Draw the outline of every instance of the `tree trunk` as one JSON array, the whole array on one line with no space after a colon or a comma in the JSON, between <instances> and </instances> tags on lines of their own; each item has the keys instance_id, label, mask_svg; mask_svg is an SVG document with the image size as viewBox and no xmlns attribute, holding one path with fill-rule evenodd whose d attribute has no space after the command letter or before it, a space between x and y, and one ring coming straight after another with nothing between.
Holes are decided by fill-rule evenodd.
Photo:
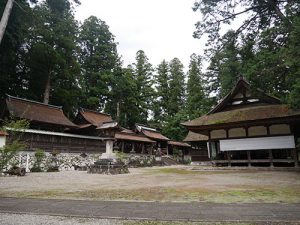
<instances>
[{"instance_id":1,"label":"tree trunk","mask_svg":"<svg viewBox=\"0 0 300 225\"><path fill-rule=\"evenodd\" d=\"M43 103L48 104L49 104L50 88L51 88L50 81L50 74L49 72L47 79L45 87L44 96Z\"/></svg>"},{"instance_id":2,"label":"tree trunk","mask_svg":"<svg viewBox=\"0 0 300 225\"><path fill-rule=\"evenodd\" d=\"M120 113L120 104L121 103L117 102L117 110L116 115L116 119L119 123Z\"/></svg>"},{"instance_id":3,"label":"tree trunk","mask_svg":"<svg viewBox=\"0 0 300 225\"><path fill-rule=\"evenodd\" d=\"M13 6L14 0L7 0L7 3L2 16L0 23L0 45L2 41L2 39L3 37L5 32L9 17Z\"/></svg>"}]
</instances>

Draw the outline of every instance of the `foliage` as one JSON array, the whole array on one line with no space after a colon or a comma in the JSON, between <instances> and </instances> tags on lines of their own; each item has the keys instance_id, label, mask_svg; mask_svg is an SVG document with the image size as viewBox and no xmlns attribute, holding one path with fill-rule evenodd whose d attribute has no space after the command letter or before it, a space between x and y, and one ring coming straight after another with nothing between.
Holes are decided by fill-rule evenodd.
<instances>
[{"instance_id":1,"label":"foliage","mask_svg":"<svg viewBox=\"0 0 300 225\"><path fill-rule=\"evenodd\" d=\"M189 120L199 117L204 114L209 110L210 105L208 101L208 97L206 94L205 89L205 85L204 76L201 71L202 67L202 60L201 56L197 56L196 54L192 54L190 58L189 70L188 70L187 93L187 98L186 107L188 118Z\"/></svg>"},{"instance_id":2,"label":"foliage","mask_svg":"<svg viewBox=\"0 0 300 225\"><path fill-rule=\"evenodd\" d=\"M0 174L7 168L9 164L11 159L15 156L17 152L25 148L25 144L20 141L20 139L23 133L19 131L25 129L28 127L29 123L27 120L17 120L13 118L9 120L3 121L3 125L0 129L2 131L7 132L8 127L9 129L9 137L12 141L4 146L0 148Z\"/></svg>"},{"instance_id":3,"label":"foliage","mask_svg":"<svg viewBox=\"0 0 300 225\"><path fill-rule=\"evenodd\" d=\"M144 51L140 50L136 53L136 61L133 65L133 76L136 84L135 97L136 95L135 102L138 109L138 114L136 118L136 123L148 124L147 123L147 121L149 116L151 112L151 108L153 100L154 92L152 85L153 85L153 69Z\"/></svg>"},{"instance_id":4,"label":"foliage","mask_svg":"<svg viewBox=\"0 0 300 225\"><path fill-rule=\"evenodd\" d=\"M119 61L116 45L113 34L109 30L108 24L94 16L92 16L85 20L80 30L79 41L81 50L80 61L82 66L83 78L84 82L83 83L84 98L81 105L90 109L96 110L104 108L104 104L108 97L109 93L109 86L111 82L113 82L114 71L118 65Z\"/></svg>"},{"instance_id":5,"label":"foliage","mask_svg":"<svg viewBox=\"0 0 300 225\"><path fill-rule=\"evenodd\" d=\"M45 157L45 153L44 150L40 149L38 149L36 150L34 156L35 154L36 162L35 160L32 170L31 168L31 172L41 172L43 171L41 167L42 162Z\"/></svg>"},{"instance_id":6,"label":"foliage","mask_svg":"<svg viewBox=\"0 0 300 225\"><path fill-rule=\"evenodd\" d=\"M26 74L23 70L24 66L24 56L25 52L23 47L25 39L30 33L29 27L32 16L30 7L28 1L24 0L18 0L17 3L19 7L13 7L10 16L7 27L4 34L0 47L0 108L3 108L3 101L7 92L13 95L18 95L21 93L23 93L25 84L22 81L26 80ZM0 1L0 16L4 10L7 1ZM0 111L0 117L2 112Z\"/></svg>"},{"instance_id":7,"label":"foliage","mask_svg":"<svg viewBox=\"0 0 300 225\"><path fill-rule=\"evenodd\" d=\"M209 39L207 45L210 46L206 51L206 55L210 61L210 65L206 74L209 84L211 94L216 94L218 99L222 98L230 89L240 75L244 75L254 87L259 88L279 98L284 102L289 103L295 108L300 107L300 103L297 97L299 92L299 72L300 64L296 61L299 56L299 25L300 5L295 1L268 1L230 1L226 0L210 1L197 0L194 5L194 11L200 11L203 15L203 20L197 23L194 36L200 38L204 33L208 34ZM241 26L235 30L231 30L221 37L221 35L227 27L223 25L238 24Z\"/></svg>"},{"instance_id":8,"label":"foliage","mask_svg":"<svg viewBox=\"0 0 300 225\"><path fill-rule=\"evenodd\" d=\"M173 140L182 140L186 137L187 133L186 129L184 129L181 125L181 123L188 120L186 111L185 110L181 110L178 112L173 116L168 117L166 120L166 124L162 129L162 133L168 137Z\"/></svg>"},{"instance_id":9,"label":"foliage","mask_svg":"<svg viewBox=\"0 0 300 225\"><path fill-rule=\"evenodd\" d=\"M78 25L74 18L70 1L66 0L49 0L42 2L32 9L35 18L34 22L30 28L30 36L26 39L27 44L26 46L28 53L26 57L26 62L29 79L29 90L31 90L31 99L41 100L45 103L50 103L63 106L67 114L72 114L73 110L76 108L80 91L78 82L80 81L80 67L76 57L77 47L77 39Z\"/></svg>"},{"instance_id":10,"label":"foliage","mask_svg":"<svg viewBox=\"0 0 300 225\"><path fill-rule=\"evenodd\" d=\"M170 77L169 86L170 90L169 95L170 95L168 104L167 108L167 112L169 116L173 116L178 112L180 111L181 107L183 107L185 102L185 75L183 71L183 65L179 59L177 58L173 58L175 59L172 59L169 65L170 69Z\"/></svg>"},{"instance_id":11,"label":"foliage","mask_svg":"<svg viewBox=\"0 0 300 225\"><path fill-rule=\"evenodd\" d=\"M170 76L169 67L168 63L164 60L158 65L157 70L157 72L155 77L156 85L156 99L155 103L154 120L159 124L165 121L168 111L168 105L170 94L170 86L169 88Z\"/></svg>"},{"instance_id":12,"label":"foliage","mask_svg":"<svg viewBox=\"0 0 300 225\"><path fill-rule=\"evenodd\" d=\"M283 25L289 28L293 26L293 21L291 17L299 12L300 8L297 1L290 1L286 0L280 1L269 0L265 1L247 0L248 1L240 0L235 1L225 0L208 1L204 0L197 0L194 4L193 11L200 11L203 17L202 21L196 22L196 30L194 33L194 37L200 38L204 34L208 34L209 39L209 43L220 41L220 33L223 25L230 25L234 22L239 21L240 23L239 27L234 32L235 36L240 36L251 33L255 33L257 36L261 32L269 28Z\"/></svg>"}]
</instances>

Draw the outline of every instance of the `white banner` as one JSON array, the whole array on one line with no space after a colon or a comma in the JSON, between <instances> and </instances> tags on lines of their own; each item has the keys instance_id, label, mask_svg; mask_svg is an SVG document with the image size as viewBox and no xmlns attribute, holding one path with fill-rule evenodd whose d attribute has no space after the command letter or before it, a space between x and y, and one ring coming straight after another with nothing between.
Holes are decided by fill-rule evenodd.
<instances>
[{"instance_id":1,"label":"white banner","mask_svg":"<svg viewBox=\"0 0 300 225\"><path fill-rule=\"evenodd\" d=\"M295 142L294 137L295 136L292 135L288 136L280 136L270 137L252 138L232 139L220 140L220 150L223 151L227 151L248 150L255 150L276 149L291 149L295 148Z\"/></svg>"}]
</instances>

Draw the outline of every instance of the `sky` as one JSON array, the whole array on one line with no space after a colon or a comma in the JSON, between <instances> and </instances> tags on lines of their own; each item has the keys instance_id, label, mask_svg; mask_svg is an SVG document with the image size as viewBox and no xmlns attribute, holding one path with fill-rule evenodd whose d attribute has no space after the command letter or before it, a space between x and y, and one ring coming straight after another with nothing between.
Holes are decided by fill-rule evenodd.
<instances>
[{"instance_id":1,"label":"sky","mask_svg":"<svg viewBox=\"0 0 300 225\"><path fill-rule=\"evenodd\" d=\"M194 24L201 19L201 13L192 11L192 7L195 0L103 0L81 0L81 5L76 8L76 19L82 22L91 15L95 16L106 22L109 27L111 32L115 35L115 39L118 44L118 51L121 56L125 66L135 62L135 55L138 50L143 50L149 59L149 62L155 67L164 59L168 61L176 57L179 58L187 70L191 53L202 54L205 44L205 40L196 39L192 37L195 28Z\"/></svg>"}]
</instances>

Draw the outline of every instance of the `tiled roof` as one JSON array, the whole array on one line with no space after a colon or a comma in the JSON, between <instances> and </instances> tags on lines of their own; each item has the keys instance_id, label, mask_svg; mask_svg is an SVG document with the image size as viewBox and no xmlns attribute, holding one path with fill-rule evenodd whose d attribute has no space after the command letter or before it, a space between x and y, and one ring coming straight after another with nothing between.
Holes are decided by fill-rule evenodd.
<instances>
[{"instance_id":1,"label":"tiled roof","mask_svg":"<svg viewBox=\"0 0 300 225\"><path fill-rule=\"evenodd\" d=\"M213 125L217 125L233 123L262 120L280 118L296 117L300 118L300 110L294 110L290 109L288 105L279 105L275 105L253 106L251 107L221 112L203 116L194 120L182 123L184 126L191 127L208 126Z\"/></svg>"},{"instance_id":2,"label":"tiled roof","mask_svg":"<svg viewBox=\"0 0 300 225\"><path fill-rule=\"evenodd\" d=\"M147 136L148 138L158 140L168 141L170 139L166 137L159 133L160 132L149 130L143 129L141 130L143 134Z\"/></svg>"},{"instance_id":3,"label":"tiled roof","mask_svg":"<svg viewBox=\"0 0 300 225\"><path fill-rule=\"evenodd\" d=\"M155 141L153 141L148 138L147 137L135 134L127 133L123 132L119 132L115 134L115 138L121 140L135 141L140 142L155 143Z\"/></svg>"},{"instance_id":4,"label":"tiled roof","mask_svg":"<svg viewBox=\"0 0 300 225\"><path fill-rule=\"evenodd\" d=\"M206 141L208 140L208 136L207 136L197 133L190 131L189 132L186 137L183 141L187 142L202 141Z\"/></svg>"},{"instance_id":5,"label":"tiled roof","mask_svg":"<svg viewBox=\"0 0 300 225\"><path fill-rule=\"evenodd\" d=\"M168 141L169 146L170 145L184 147L192 147L188 144L183 142L175 141Z\"/></svg>"},{"instance_id":6,"label":"tiled roof","mask_svg":"<svg viewBox=\"0 0 300 225\"><path fill-rule=\"evenodd\" d=\"M79 113L83 116L85 120L91 124L95 125L93 126L98 126L105 122L111 122L112 120L111 116L107 114L90 110L84 109L80 109Z\"/></svg>"},{"instance_id":7,"label":"tiled roof","mask_svg":"<svg viewBox=\"0 0 300 225\"><path fill-rule=\"evenodd\" d=\"M16 117L29 120L30 121L40 122L50 124L59 125L67 127L76 127L76 125L74 124L65 116L61 107L51 105L19 98L11 96L8 96L6 100L7 107L9 111L10 114Z\"/></svg>"},{"instance_id":8,"label":"tiled roof","mask_svg":"<svg viewBox=\"0 0 300 225\"><path fill-rule=\"evenodd\" d=\"M268 104L281 104L281 102L279 99L269 95L263 92L262 90L253 88L250 85L243 77L240 77L237 83L236 84L228 94L207 114L211 114L223 111L225 111L226 107L230 106L229 102L234 101L234 96L239 93L249 93L252 99L254 98L260 101L261 102ZM244 107L249 107L246 105L244 105Z\"/></svg>"},{"instance_id":9,"label":"tiled roof","mask_svg":"<svg viewBox=\"0 0 300 225\"><path fill-rule=\"evenodd\" d=\"M8 134L4 131L0 131L0 136L7 136Z\"/></svg>"},{"instance_id":10,"label":"tiled roof","mask_svg":"<svg viewBox=\"0 0 300 225\"><path fill-rule=\"evenodd\" d=\"M134 134L135 132L132 130L124 128L121 127L121 132L124 133Z\"/></svg>"}]
</instances>

